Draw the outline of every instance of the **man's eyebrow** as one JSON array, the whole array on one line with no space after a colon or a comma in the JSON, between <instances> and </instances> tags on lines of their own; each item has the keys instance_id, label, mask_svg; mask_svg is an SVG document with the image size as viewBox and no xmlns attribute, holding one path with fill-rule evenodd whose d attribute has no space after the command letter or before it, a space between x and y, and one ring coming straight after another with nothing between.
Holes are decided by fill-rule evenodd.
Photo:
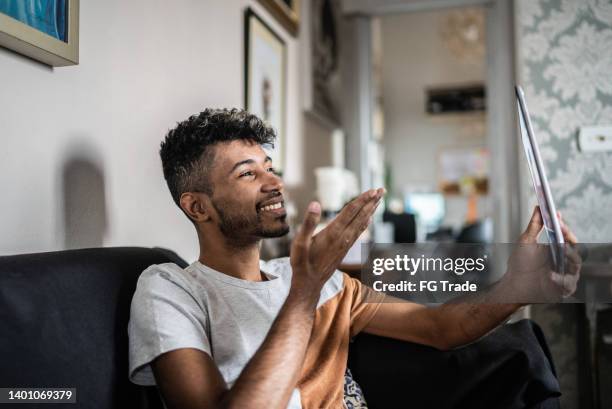
<instances>
[{"instance_id":1,"label":"man's eyebrow","mask_svg":"<svg viewBox=\"0 0 612 409\"><path fill-rule=\"evenodd\" d=\"M242 165L247 164L251 164L256 163L256 161L252 159L245 159L247 160L240 161L235 164L234 165L228 174L229 174L233 173L236 169ZM266 156L264 163L270 162L273 160L268 156Z\"/></svg>"}]
</instances>

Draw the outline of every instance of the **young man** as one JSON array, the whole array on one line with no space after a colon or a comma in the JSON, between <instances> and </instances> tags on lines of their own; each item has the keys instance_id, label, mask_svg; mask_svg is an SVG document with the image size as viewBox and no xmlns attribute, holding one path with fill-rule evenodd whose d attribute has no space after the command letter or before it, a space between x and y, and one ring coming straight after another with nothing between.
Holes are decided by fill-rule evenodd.
<instances>
[{"instance_id":1,"label":"young man","mask_svg":"<svg viewBox=\"0 0 612 409\"><path fill-rule=\"evenodd\" d=\"M383 195L382 189L365 192L350 203L326 229L313 236L322 209L316 202L310 203L292 246L290 258L263 262L259 258L260 239L288 234L283 198L283 186L262 146L274 142L274 132L258 118L241 110L207 110L180 123L168 133L161 147L164 175L175 202L195 226L200 246L200 258L185 269L169 264L150 266L140 277L133 301L129 327L130 345L130 378L134 383L158 386L168 408L341 408L349 339L361 331L446 349L474 341L499 325L522 305L516 304L451 304L430 308L407 302L382 302L385 296L336 270L347 251L368 224ZM542 227L539 211L534 214L521 242L534 242ZM565 228L566 240L574 242L574 236ZM516 274L507 274L511 283Z\"/></svg>"}]
</instances>

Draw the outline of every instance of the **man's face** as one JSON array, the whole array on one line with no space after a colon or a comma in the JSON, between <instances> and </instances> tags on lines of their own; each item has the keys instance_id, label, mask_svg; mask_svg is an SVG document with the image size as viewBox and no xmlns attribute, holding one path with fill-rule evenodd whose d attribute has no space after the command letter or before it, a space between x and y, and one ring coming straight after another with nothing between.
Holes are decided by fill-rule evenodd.
<instances>
[{"instance_id":1,"label":"man's face","mask_svg":"<svg viewBox=\"0 0 612 409\"><path fill-rule=\"evenodd\" d=\"M218 216L216 220L222 233L227 237L241 241L262 238L283 236L288 233L289 227L286 221L286 214L283 198L283 185L281 180L274 172L271 161L259 144L246 141L233 141L228 143L222 143L215 146L213 167L209 173L213 187L212 202Z\"/></svg>"}]
</instances>

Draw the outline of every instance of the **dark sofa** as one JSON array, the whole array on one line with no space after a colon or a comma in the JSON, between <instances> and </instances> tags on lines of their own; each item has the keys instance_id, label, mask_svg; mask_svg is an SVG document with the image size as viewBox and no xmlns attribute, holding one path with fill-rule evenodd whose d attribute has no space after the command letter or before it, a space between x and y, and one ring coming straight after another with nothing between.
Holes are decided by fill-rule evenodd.
<instances>
[{"instance_id":1,"label":"dark sofa","mask_svg":"<svg viewBox=\"0 0 612 409\"><path fill-rule=\"evenodd\" d=\"M21 404L17 407L55 407L105 409L118 408L160 408L161 404L155 389L136 386L128 381L128 349L127 328L131 299L140 273L149 265L168 262L186 265L177 255L167 250L132 247L87 249L0 257L0 387L77 388L77 404ZM538 328L527 320L501 328L481 341L455 351L442 352L423 346L367 335L360 335L351 343L349 365L355 378L361 385L370 408L421 408L470 407L558 407L558 386L548 351Z\"/></svg>"}]
</instances>

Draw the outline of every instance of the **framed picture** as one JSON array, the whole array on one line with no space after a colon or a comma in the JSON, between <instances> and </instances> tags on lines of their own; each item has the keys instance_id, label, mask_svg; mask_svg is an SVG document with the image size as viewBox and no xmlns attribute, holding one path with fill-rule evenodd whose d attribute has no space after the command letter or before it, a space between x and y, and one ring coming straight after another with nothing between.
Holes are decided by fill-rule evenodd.
<instances>
[{"instance_id":1,"label":"framed picture","mask_svg":"<svg viewBox=\"0 0 612 409\"><path fill-rule=\"evenodd\" d=\"M0 0L0 45L39 61L52 66L78 65L79 55L79 0Z\"/></svg>"},{"instance_id":2,"label":"framed picture","mask_svg":"<svg viewBox=\"0 0 612 409\"><path fill-rule=\"evenodd\" d=\"M276 169L282 171L284 167L285 133L286 115L286 76L287 56L285 43L265 22L249 8L245 12L245 106L248 111L264 120L276 130L277 136L274 148L267 151L270 156Z\"/></svg>"},{"instance_id":3,"label":"framed picture","mask_svg":"<svg viewBox=\"0 0 612 409\"><path fill-rule=\"evenodd\" d=\"M295 37L298 34L300 18L300 0L258 0L290 34Z\"/></svg>"},{"instance_id":4,"label":"framed picture","mask_svg":"<svg viewBox=\"0 0 612 409\"><path fill-rule=\"evenodd\" d=\"M305 63L310 71L305 80L305 95L304 104L306 111L323 125L330 129L340 128L340 102L342 78L339 69L340 57L340 22L341 0L310 0L304 10L302 34L311 52L305 59Z\"/></svg>"}]
</instances>

